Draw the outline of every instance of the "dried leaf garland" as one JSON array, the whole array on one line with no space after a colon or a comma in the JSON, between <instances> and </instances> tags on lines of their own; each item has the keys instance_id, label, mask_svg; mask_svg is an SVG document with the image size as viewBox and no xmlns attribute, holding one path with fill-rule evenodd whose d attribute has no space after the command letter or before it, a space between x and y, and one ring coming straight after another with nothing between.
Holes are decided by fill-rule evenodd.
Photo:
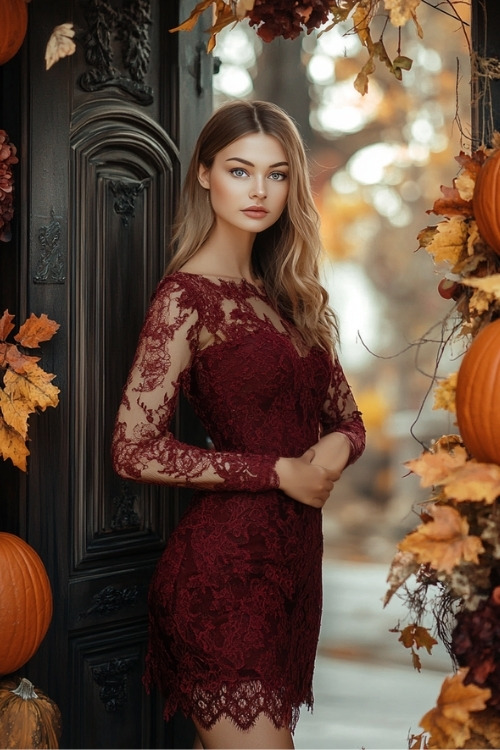
<instances>
[{"instance_id":1,"label":"dried leaf garland","mask_svg":"<svg viewBox=\"0 0 500 750\"><path fill-rule=\"evenodd\" d=\"M38 316L31 314L13 338L17 343L10 343L7 339L14 328L14 317L6 309L0 319L0 454L4 460L10 459L15 466L23 471L27 470L26 460L29 453L26 443L28 438L28 418L33 413L57 406L59 390L52 382L55 376L44 371L38 364L40 357L25 353L24 349L37 349L42 342L50 340L60 326L44 314Z\"/></svg>"}]
</instances>

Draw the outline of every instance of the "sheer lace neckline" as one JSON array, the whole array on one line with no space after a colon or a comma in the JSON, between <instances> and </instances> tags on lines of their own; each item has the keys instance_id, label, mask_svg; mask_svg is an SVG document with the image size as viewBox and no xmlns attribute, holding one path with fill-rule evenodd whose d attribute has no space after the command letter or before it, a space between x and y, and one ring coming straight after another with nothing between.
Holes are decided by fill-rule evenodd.
<instances>
[{"instance_id":1,"label":"sheer lace neckline","mask_svg":"<svg viewBox=\"0 0 500 750\"><path fill-rule=\"evenodd\" d=\"M260 293L264 293L264 287L262 286L260 281L250 281L242 277L233 276L221 274L203 274L179 270L175 273L187 276L191 276L197 278L206 279L210 281L215 281L232 282L236 284L245 284L255 289Z\"/></svg>"}]
</instances>

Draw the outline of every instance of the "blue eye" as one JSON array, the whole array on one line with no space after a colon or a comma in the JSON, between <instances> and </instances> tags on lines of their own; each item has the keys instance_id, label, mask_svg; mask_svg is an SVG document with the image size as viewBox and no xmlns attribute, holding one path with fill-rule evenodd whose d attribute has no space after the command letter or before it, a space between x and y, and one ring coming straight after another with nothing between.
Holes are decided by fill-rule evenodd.
<instances>
[{"instance_id":1,"label":"blue eye","mask_svg":"<svg viewBox=\"0 0 500 750\"><path fill-rule=\"evenodd\" d=\"M270 174L270 179L274 180L275 181L282 181L287 179L288 175L284 173L280 172L274 172Z\"/></svg>"},{"instance_id":2,"label":"blue eye","mask_svg":"<svg viewBox=\"0 0 500 750\"><path fill-rule=\"evenodd\" d=\"M230 170L230 174L231 174L236 177L241 177L247 175L246 171L242 168L234 168Z\"/></svg>"}]
</instances>

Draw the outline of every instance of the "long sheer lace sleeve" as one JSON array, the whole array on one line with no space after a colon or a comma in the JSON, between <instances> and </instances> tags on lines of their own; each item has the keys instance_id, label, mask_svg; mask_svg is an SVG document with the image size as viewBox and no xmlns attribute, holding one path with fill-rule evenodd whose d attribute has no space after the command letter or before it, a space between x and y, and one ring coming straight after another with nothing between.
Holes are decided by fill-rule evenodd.
<instances>
[{"instance_id":1,"label":"long sheer lace sleeve","mask_svg":"<svg viewBox=\"0 0 500 750\"><path fill-rule=\"evenodd\" d=\"M322 418L322 434L328 434L334 432L341 432L348 438L351 444L351 450L348 465L354 463L364 451L366 434L362 418L340 363L336 360L333 365L331 382L323 409Z\"/></svg>"},{"instance_id":2,"label":"long sheer lace sleeve","mask_svg":"<svg viewBox=\"0 0 500 750\"><path fill-rule=\"evenodd\" d=\"M123 394L116 421L112 444L112 456L114 469L121 477L146 482L210 489L259 491L278 487L279 480L275 470L276 456L226 452L203 449L178 441L169 430L177 403L180 387L190 368L197 349L200 325L198 312L187 290L167 276L160 284L148 311L140 336L136 353Z\"/></svg>"}]
</instances>

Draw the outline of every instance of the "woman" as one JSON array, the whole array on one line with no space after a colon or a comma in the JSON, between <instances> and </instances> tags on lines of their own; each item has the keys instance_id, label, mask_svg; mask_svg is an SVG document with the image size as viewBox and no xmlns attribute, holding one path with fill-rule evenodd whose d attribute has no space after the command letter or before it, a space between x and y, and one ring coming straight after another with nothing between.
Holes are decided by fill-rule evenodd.
<instances>
[{"instance_id":1,"label":"woman","mask_svg":"<svg viewBox=\"0 0 500 750\"><path fill-rule=\"evenodd\" d=\"M321 616L322 508L344 468L358 458L364 449L364 427L335 352L336 324L318 277L319 238L317 214L312 200L304 148L295 125L283 111L271 103L235 101L218 109L202 130L185 181L173 243L175 254L149 308L118 414L113 441L114 467L120 476L140 481L192 487L197 490L188 510L171 537L158 566L150 589L150 638L145 677L146 687L156 684L166 696L165 719L179 707L193 719L197 732L195 748L293 748L292 735L302 703L312 706L312 677ZM213 451L181 443L168 431L182 387L213 441Z\"/></svg>"}]
</instances>

